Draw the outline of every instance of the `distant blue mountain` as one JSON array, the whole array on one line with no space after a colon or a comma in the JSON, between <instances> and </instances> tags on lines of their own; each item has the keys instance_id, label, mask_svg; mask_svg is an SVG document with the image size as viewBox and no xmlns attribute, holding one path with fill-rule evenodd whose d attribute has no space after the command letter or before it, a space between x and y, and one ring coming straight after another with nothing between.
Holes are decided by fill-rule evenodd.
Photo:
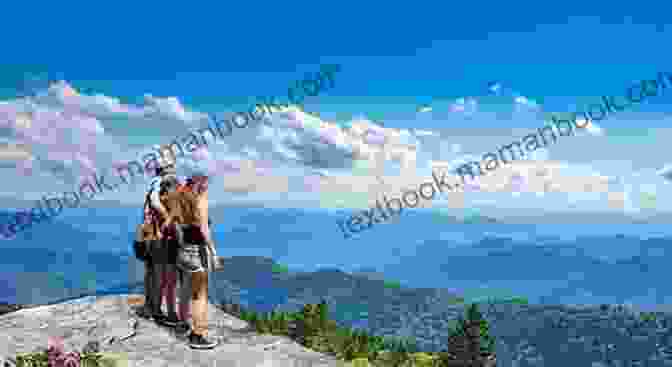
<instances>
[{"instance_id":1,"label":"distant blue mountain","mask_svg":"<svg viewBox=\"0 0 672 367\"><path fill-rule=\"evenodd\" d=\"M211 210L218 252L223 256L266 256L297 270L306 271L329 268L352 272L363 268L378 269L377 276L414 287L446 288L460 293L476 288L498 288L531 300L600 302L605 297L611 302L664 302L667 294L672 294L672 285L666 284L668 263L672 263L672 254L666 249L672 236L667 225L578 225L478 223L464 224L457 220L435 221L436 214L409 211L393 222L377 225L352 239L345 240L334 220L341 217L326 212L260 208L216 207ZM21 296L25 303L31 303L31 296L24 285L17 288L17 284L58 283L60 287L80 287L90 279L95 279L95 290L111 291L105 287L123 288L123 284L141 279L141 266L131 255L131 244L134 228L140 218L137 208L91 208L73 209L52 221L40 224L10 241L1 241L7 254L0 257L0 298ZM251 289L260 289L269 284L269 279L259 278L246 286ZM668 233L668 237L646 238L646 233ZM44 275L60 273L59 278ZM279 290L276 299L284 297Z\"/></svg>"},{"instance_id":2,"label":"distant blue mountain","mask_svg":"<svg viewBox=\"0 0 672 367\"><path fill-rule=\"evenodd\" d=\"M19 248L39 248L62 249L70 249L74 251L98 251L120 253L128 253L130 247L129 236L128 232L122 233L113 233L107 234L92 232L76 228L60 219L57 218L39 223L35 223L32 227L18 233L15 238L7 241L7 246ZM8 215L6 211L4 215Z\"/></svg>"},{"instance_id":3,"label":"distant blue mountain","mask_svg":"<svg viewBox=\"0 0 672 367\"><path fill-rule=\"evenodd\" d=\"M137 280L138 271L132 272L129 268L131 259L127 256L121 256L109 253L75 250L38 248L4 247L3 254L0 258L0 302L25 304L36 303L46 303L78 295L95 293L121 284L126 285Z\"/></svg>"},{"instance_id":4,"label":"distant blue mountain","mask_svg":"<svg viewBox=\"0 0 672 367\"><path fill-rule=\"evenodd\" d=\"M447 249L451 241L439 240L425 241L416 251L413 257L406 258L397 265L389 265L385 269L388 276L405 276L414 284L421 282L433 287L455 287L463 289L483 285L498 287L507 284L523 296L544 294L543 299L550 303L581 302L592 303L601 298L622 302L635 299L647 300L650 304L667 302L664 297L672 292L672 286L667 280L672 254L669 244L672 238L666 237L646 239L642 240L634 237L603 237L583 238L577 242L566 242L542 245L535 242L517 241L505 238L486 238L469 246L458 249ZM637 248L636 254L619 258L597 258L589 253L587 247L601 243L615 248L619 246ZM423 268L422 273L407 270Z\"/></svg>"},{"instance_id":5,"label":"distant blue mountain","mask_svg":"<svg viewBox=\"0 0 672 367\"><path fill-rule=\"evenodd\" d=\"M128 284L135 275L129 269L130 253L129 233L118 235L90 232L75 228L71 225L57 218L34 225L31 229L18 233L16 237L10 240L2 241L3 251L0 257L0 301L23 304L52 302L65 298L102 291L116 284ZM4 210L0 215L6 218L14 214L10 211Z\"/></svg>"}]
</instances>

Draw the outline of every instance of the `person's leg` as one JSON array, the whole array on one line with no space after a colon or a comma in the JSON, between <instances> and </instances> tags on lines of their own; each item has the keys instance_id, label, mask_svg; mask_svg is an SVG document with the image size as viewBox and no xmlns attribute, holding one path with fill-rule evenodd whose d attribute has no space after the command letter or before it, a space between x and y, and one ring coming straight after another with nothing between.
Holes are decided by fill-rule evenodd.
<instances>
[{"instance_id":1,"label":"person's leg","mask_svg":"<svg viewBox=\"0 0 672 367\"><path fill-rule=\"evenodd\" d=\"M176 241L171 239L165 243L167 256L167 264L164 277L165 285L164 294L166 298L167 311L169 316L174 321L178 321L178 316L176 312L176 297L177 275L177 270L176 266L177 258L177 245Z\"/></svg>"},{"instance_id":2,"label":"person's leg","mask_svg":"<svg viewBox=\"0 0 672 367\"><path fill-rule=\"evenodd\" d=\"M152 290L153 270L153 266L150 260L144 263L145 268L144 281L144 301L143 312L142 310L143 315L151 315L153 310L152 301Z\"/></svg>"},{"instance_id":3,"label":"person's leg","mask_svg":"<svg viewBox=\"0 0 672 367\"><path fill-rule=\"evenodd\" d=\"M167 313L169 317L174 319L176 319L172 321L177 321L176 304L176 284L177 278L174 264L166 264L164 268L163 281L164 286L162 292L166 299Z\"/></svg>"},{"instance_id":4,"label":"person's leg","mask_svg":"<svg viewBox=\"0 0 672 367\"><path fill-rule=\"evenodd\" d=\"M152 276L151 304L152 308L152 313L155 315L163 315L162 306L162 299L161 284L164 264L156 263L153 265L154 269Z\"/></svg>"},{"instance_id":5,"label":"person's leg","mask_svg":"<svg viewBox=\"0 0 672 367\"><path fill-rule=\"evenodd\" d=\"M207 292L208 282L207 272L203 271L204 272L196 272L192 273L192 298L193 322L194 326L193 329L195 334L199 335L206 336L207 332L207 305L208 307Z\"/></svg>"},{"instance_id":6,"label":"person's leg","mask_svg":"<svg viewBox=\"0 0 672 367\"><path fill-rule=\"evenodd\" d=\"M155 317L163 314L161 309L162 303L162 294L161 290L162 280L165 264L163 257L161 245L160 241L152 241L153 272L152 278L151 297L152 312Z\"/></svg>"},{"instance_id":7,"label":"person's leg","mask_svg":"<svg viewBox=\"0 0 672 367\"><path fill-rule=\"evenodd\" d=\"M179 321L175 310L174 277L174 265L169 258L169 254L167 251L167 247L163 241L156 241L159 243L157 251L159 259L156 262L159 267L156 271L160 274L153 279L157 282L157 293L155 298L159 305L155 305L155 310L159 312L154 318L156 322L164 326L173 327L177 325ZM163 313L161 309L162 302L165 295L167 299L167 313ZM171 295L174 298L170 300Z\"/></svg>"},{"instance_id":8,"label":"person's leg","mask_svg":"<svg viewBox=\"0 0 672 367\"><path fill-rule=\"evenodd\" d=\"M189 337L190 342L189 343L190 347L196 349L213 349L218 343L207 338L207 334L208 318L207 319L208 303L207 293L208 285L208 273L204 271L200 272L192 273L192 279L193 315L193 330Z\"/></svg>"},{"instance_id":9,"label":"person's leg","mask_svg":"<svg viewBox=\"0 0 672 367\"><path fill-rule=\"evenodd\" d=\"M180 271L179 301L178 311L180 320L187 322L191 317L191 301L192 288L191 284L192 280L191 273L182 271Z\"/></svg>"}]
</instances>

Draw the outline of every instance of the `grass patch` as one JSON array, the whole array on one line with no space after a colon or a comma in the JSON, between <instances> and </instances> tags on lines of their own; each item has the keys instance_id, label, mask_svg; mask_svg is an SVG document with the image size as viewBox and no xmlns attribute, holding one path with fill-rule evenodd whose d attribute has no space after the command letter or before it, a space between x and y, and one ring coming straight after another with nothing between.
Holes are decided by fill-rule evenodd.
<instances>
[{"instance_id":1,"label":"grass patch","mask_svg":"<svg viewBox=\"0 0 672 367\"><path fill-rule=\"evenodd\" d=\"M525 304L525 305L529 304L529 300L527 298L523 297L514 297L512 298L503 300L505 301L503 302L518 304Z\"/></svg>"},{"instance_id":2,"label":"grass patch","mask_svg":"<svg viewBox=\"0 0 672 367\"><path fill-rule=\"evenodd\" d=\"M454 297L447 302L450 304L461 304L465 303L465 299L461 297Z\"/></svg>"},{"instance_id":3,"label":"grass patch","mask_svg":"<svg viewBox=\"0 0 672 367\"><path fill-rule=\"evenodd\" d=\"M400 289L401 287L401 283L397 281L391 281L385 280L384 283L383 282L385 288L396 289Z\"/></svg>"},{"instance_id":4,"label":"grass patch","mask_svg":"<svg viewBox=\"0 0 672 367\"><path fill-rule=\"evenodd\" d=\"M274 264L272 267L272 271L273 273L284 274L289 272L289 271L288 267L281 264Z\"/></svg>"}]
</instances>

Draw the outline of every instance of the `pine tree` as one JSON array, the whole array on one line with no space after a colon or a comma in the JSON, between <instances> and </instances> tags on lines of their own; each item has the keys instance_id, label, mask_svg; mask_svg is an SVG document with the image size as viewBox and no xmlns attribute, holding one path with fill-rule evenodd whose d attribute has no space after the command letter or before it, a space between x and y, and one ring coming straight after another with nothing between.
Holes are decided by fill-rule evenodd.
<instances>
[{"instance_id":1,"label":"pine tree","mask_svg":"<svg viewBox=\"0 0 672 367\"><path fill-rule=\"evenodd\" d=\"M489 326L483 315L479 310L477 304L471 304L467 310L467 319L473 327L478 327L478 334L471 337L478 339L478 350L479 354L484 355L492 354L494 350L494 339L490 334Z\"/></svg>"},{"instance_id":2,"label":"pine tree","mask_svg":"<svg viewBox=\"0 0 672 367\"><path fill-rule=\"evenodd\" d=\"M458 320L458 324L451 332L448 339L448 350L451 355L455 358L459 360L469 360L469 341L466 334L467 325L467 321L460 317Z\"/></svg>"},{"instance_id":3,"label":"pine tree","mask_svg":"<svg viewBox=\"0 0 672 367\"><path fill-rule=\"evenodd\" d=\"M482 365L483 357L493 354L494 341L489 334L489 328L486 321L478 309L477 304L472 304L467 307L465 318L460 318L457 326L451 333L449 337L449 347L448 351L453 358L461 362L475 365L477 366Z\"/></svg>"},{"instance_id":4,"label":"pine tree","mask_svg":"<svg viewBox=\"0 0 672 367\"><path fill-rule=\"evenodd\" d=\"M297 321L297 326L296 331L299 343L308 348L311 349L315 343L315 337L317 336L319 329L319 310L318 305L312 304L305 304L300 313L300 317Z\"/></svg>"},{"instance_id":5,"label":"pine tree","mask_svg":"<svg viewBox=\"0 0 672 367\"><path fill-rule=\"evenodd\" d=\"M328 306L325 300L323 299L317 307L317 311L319 316L319 324L320 328L325 329L326 329L328 318Z\"/></svg>"}]
</instances>

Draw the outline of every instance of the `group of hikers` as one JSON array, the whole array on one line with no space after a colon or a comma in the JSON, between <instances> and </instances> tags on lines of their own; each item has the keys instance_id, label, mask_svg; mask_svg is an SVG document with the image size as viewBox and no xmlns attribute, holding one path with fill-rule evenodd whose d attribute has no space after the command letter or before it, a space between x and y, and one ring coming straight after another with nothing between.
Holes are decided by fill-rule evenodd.
<instances>
[{"instance_id":1,"label":"group of hikers","mask_svg":"<svg viewBox=\"0 0 672 367\"><path fill-rule=\"evenodd\" d=\"M208 176L204 174L196 174L184 179L178 178L174 162L162 161L155 173L145 197L143 221L138 230L134 246L143 245L142 255L135 254L145 263L144 292L145 305L140 311L140 315L161 325L174 328L179 333L188 335L189 347L196 349L211 349L217 346L217 342L207 338L208 286L208 274L220 267L210 228L211 223L208 213ZM179 298L179 303L176 308L176 294ZM166 314L162 308L165 299Z\"/></svg>"}]
</instances>

